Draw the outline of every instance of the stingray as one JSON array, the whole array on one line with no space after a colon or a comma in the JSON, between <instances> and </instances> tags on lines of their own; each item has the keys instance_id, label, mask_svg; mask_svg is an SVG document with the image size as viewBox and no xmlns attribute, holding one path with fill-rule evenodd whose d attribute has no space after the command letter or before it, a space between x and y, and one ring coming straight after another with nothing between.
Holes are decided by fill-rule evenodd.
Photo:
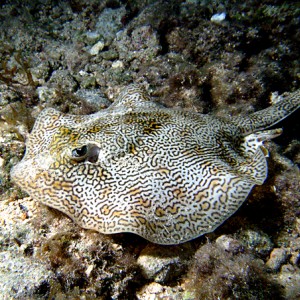
<instances>
[{"instance_id":1,"label":"stingray","mask_svg":"<svg viewBox=\"0 0 300 300\"><path fill-rule=\"evenodd\" d=\"M131 85L123 90L111 106L94 114L81 116L65 114L51 108L44 109L39 115L26 143L26 152L24 158L11 171L11 178L35 200L63 212L83 228L91 229L107 234L130 232L139 235L152 242L160 244L179 244L215 230L241 206L254 186L263 184L267 176L266 149L262 143L281 134L281 129L265 130L295 111L300 106L300 90L284 94L281 100L269 107L246 116L223 118L175 109L166 108L154 102L137 85Z\"/></svg>"}]
</instances>

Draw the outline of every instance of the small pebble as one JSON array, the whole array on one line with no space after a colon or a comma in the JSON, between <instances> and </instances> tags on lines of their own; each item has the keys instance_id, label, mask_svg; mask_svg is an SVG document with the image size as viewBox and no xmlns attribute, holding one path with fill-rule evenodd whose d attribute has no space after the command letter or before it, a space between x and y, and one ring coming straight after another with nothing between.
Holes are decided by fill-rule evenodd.
<instances>
[{"instance_id":1,"label":"small pebble","mask_svg":"<svg viewBox=\"0 0 300 300\"><path fill-rule=\"evenodd\" d=\"M122 61L118 60L116 62L115 60L112 64L112 68L116 69L117 68L123 69L124 67L124 63Z\"/></svg>"},{"instance_id":2,"label":"small pebble","mask_svg":"<svg viewBox=\"0 0 300 300\"><path fill-rule=\"evenodd\" d=\"M218 13L213 15L210 20L212 21L210 22L219 23L220 23L224 21L226 17L226 13L224 12L220 13Z\"/></svg>"},{"instance_id":3,"label":"small pebble","mask_svg":"<svg viewBox=\"0 0 300 300\"><path fill-rule=\"evenodd\" d=\"M150 294L157 294L163 292L163 286L158 283L154 282L149 284L147 289Z\"/></svg>"},{"instance_id":4,"label":"small pebble","mask_svg":"<svg viewBox=\"0 0 300 300\"><path fill-rule=\"evenodd\" d=\"M89 31L88 33L87 31L85 35L88 41L95 42L98 38L99 40L100 34L97 32L93 31Z\"/></svg>"},{"instance_id":5,"label":"small pebble","mask_svg":"<svg viewBox=\"0 0 300 300\"><path fill-rule=\"evenodd\" d=\"M298 266L300 266L300 253L296 252L293 252L291 255L290 261L293 265Z\"/></svg>"},{"instance_id":6,"label":"small pebble","mask_svg":"<svg viewBox=\"0 0 300 300\"><path fill-rule=\"evenodd\" d=\"M228 252L234 253L235 254L241 251L243 247L242 246L237 240L230 237L226 235L222 235L216 239L216 244L223 249Z\"/></svg>"},{"instance_id":7,"label":"small pebble","mask_svg":"<svg viewBox=\"0 0 300 300\"><path fill-rule=\"evenodd\" d=\"M266 266L270 269L274 271L278 271L279 269L285 262L287 260L288 254L286 250L282 248L274 248L271 253L270 256L269 260L266 262Z\"/></svg>"},{"instance_id":8,"label":"small pebble","mask_svg":"<svg viewBox=\"0 0 300 300\"><path fill-rule=\"evenodd\" d=\"M100 51L102 51L105 45L104 44L102 41L99 41L93 46L92 47L89 52L90 52L91 55L98 55Z\"/></svg>"},{"instance_id":9,"label":"small pebble","mask_svg":"<svg viewBox=\"0 0 300 300\"><path fill-rule=\"evenodd\" d=\"M88 266L85 272L86 276L89 277L90 277L90 275L93 269L94 269L94 265L92 264Z\"/></svg>"},{"instance_id":10,"label":"small pebble","mask_svg":"<svg viewBox=\"0 0 300 300\"><path fill-rule=\"evenodd\" d=\"M152 280L159 283L163 283L167 282L171 280L175 277L180 275L185 268L189 258L191 257L190 248L186 246L175 247L171 249L167 247L161 247L150 245L143 249L139 257L138 258L137 262L141 269L144 277L149 280Z\"/></svg>"},{"instance_id":11,"label":"small pebble","mask_svg":"<svg viewBox=\"0 0 300 300\"><path fill-rule=\"evenodd\" d=\"M0 157L0 168L2 168L3 167L5 163L4 159Z\"/></svg>"}]
</instances>

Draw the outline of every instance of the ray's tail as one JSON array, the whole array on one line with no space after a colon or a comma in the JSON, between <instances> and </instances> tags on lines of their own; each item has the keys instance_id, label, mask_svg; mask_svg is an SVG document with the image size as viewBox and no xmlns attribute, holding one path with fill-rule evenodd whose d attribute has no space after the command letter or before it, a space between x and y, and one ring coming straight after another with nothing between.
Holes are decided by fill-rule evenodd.
<instances>
[{"instance_id":1,"label":"ray's tail","mask_svg":"<svg viewBox=\"0 0 300 300\"><path fill-rule=\"evenodd\" d=\"M251 133L256 132L269 127L277 123L289 115L300 107L300 88L294 92L290 93L284 93L281 97L282 99L271 106L265 109L258 111L247 116L239 117L234 119L233 121L240 129L243 134L247 135Z\"/></svg>"}]
</instances>

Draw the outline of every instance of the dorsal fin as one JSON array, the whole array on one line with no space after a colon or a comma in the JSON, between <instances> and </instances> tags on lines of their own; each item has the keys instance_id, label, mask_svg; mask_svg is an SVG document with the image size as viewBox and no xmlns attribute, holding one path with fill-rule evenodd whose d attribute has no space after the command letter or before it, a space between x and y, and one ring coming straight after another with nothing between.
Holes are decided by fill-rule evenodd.
<instances>
[{"instance_id":1,"label":"dorsal fin","mask_svg":"<svg viewBox=\"0 0 300 300\"><path fill-rule=\"evenodd\" d=\"M294 92L290 93L285 93L281 96L283 99L271 106L265 109L258 111L247 116L238 117L233 119L232 122L236 124L240 129L242 133L246 135L269 127L277 123L286 117L299 108L300 104L300 88Z\"/></svg>"},{"instance_id":2,"label":"dorsal fin","mask_svg":"<svg viewBox=\"0 0 300 300\"><path fill-rule=\"evenodd\" d=\"M151 101L151 99L139 85L133 84L127 87L121 91L121 92L117 98L109 108L110 109L114 109L118 107L122 107L133 108L144 106L153 106L155 107L159 105Z\"/></svg>"}]
</instances>

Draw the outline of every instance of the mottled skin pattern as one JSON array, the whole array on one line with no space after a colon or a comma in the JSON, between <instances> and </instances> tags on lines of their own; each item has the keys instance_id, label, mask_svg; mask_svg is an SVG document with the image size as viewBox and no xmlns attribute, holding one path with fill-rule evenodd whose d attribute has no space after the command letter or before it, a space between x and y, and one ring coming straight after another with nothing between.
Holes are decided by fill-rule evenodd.
<instances>
[{"instance_id":1,"label":"mottled skin pattern","mask_svg":"<svg viewBox=\"0 0 300 300\"><path fill-rule=\"evenodd\" d=\"M237 117L226 120L212 116L165 108L151 101L138 86L132 85L125 89L109 108L88 116L65 115L53 109L45 109L38 118L26 144L27 150L23 160L13 168L11 175L14 181L35 199L66 214L82 227L109 234L121 232L132 232L158 244L177 244L190 240L215 229L237 210L246 198L253 186L262 184L267 177L266 149L262 146L262 142L279 135L281 130L258 131L276 123L298 108L300 103L300 90L284 96L282 101L268 108L245 117Z\"/></svg>"}]
</instances>

